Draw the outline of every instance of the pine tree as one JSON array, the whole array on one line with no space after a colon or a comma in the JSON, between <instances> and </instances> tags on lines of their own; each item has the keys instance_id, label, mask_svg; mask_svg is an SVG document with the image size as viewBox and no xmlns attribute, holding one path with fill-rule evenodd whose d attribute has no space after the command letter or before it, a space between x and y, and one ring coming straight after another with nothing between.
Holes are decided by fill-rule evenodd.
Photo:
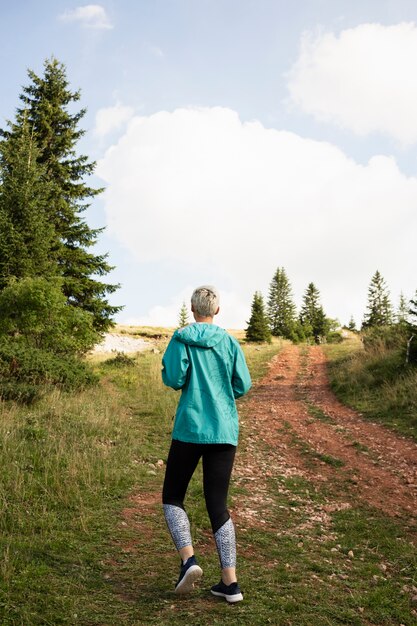
<instances>
[{"instance_id":1,"label":"pine tree","mask_svg":"<svg viewBox=\"0 0 417 626\"><path fill-rule=\"evenodd\" d=\"M75 113L68 112L68 106L79 101L80 91L71 92L66 76L65 66L53 58L44 63L44 74L41 78L32 71L28 72L31 83L24 88L20 98L24 106L17 110L16 122L2 133L4 143L11 142L26 119L39 151L37 163L44 168L44 179L48 186L49 221L53 225L56 235L55 247L51 252L59 274L63 279L63 290L69 304L92 313L96 330L105 331L112 323L112 317L120 308L109 304L106 296L116 290L119 286L107 284L96 278L105 276L112 268L106 261L108 255L95 255L88 250L94 245L103 229L91 229L81 215L89 207L89 201L102 191L88 186L84 180L94 172L95 163L89 161L87 156L76 154L76 144L85 132L78 126L86 111L82 109Z\"/></svg>"},{"instance_id":2,"label":"pine tree","mask_svg":"<svg viewBox=\"0 0 417 626\"><path fill-rule=\"evenodd\" d=\"M396 322L402 325L406 324L409 320L409 304L406 299L402 291L400 294L398 307L396 313Z\"/></svg>"},{"instance_id":3,"label":"pine tree","mask_svg":"<svg viewBox=\"0 0 417 626\"><path fill-rule=\"evenodd\" d=\"M367 311L365 314L363 324L362 323L363 328L369 328L379 326L386 326L392 324L393 318L392 305L390 301L389 294L385 281L379 271L377 269L371 280L368 292L368 298Z\"/></svg>"},{"instance_id":4,"label":"pine tree","mask_svg":"<svg viewBox=\"0 0 417 626\"><path fill-rule=\"evenodd\" d=\"M296 308L294 303L290 284L284 268L278 268L275 273L271 282L270 286L268 304L268 316L272 335L279 336L286 338L292 338L296 316Z\"/></svg>"},{"instance_id":5,"label":"pine tree","mask_svg":"<svg viewBox=\"0 0 417 626\"><path fill-rule=\"evenodd\" d=\"M349 321L349 323L347 327L351 332L356 332L357 330L355 321L352 315Z\"/></svg>"},{"instance_id":6,"label":"pine tree","mask_svg":"<svg viewBox=\"0 0 417 626\"><path fill-rule=\"evenodd\" d=\"M181 307L179 315L178 324L179 328L185 327L189 322L188 311L188 310L184 301Z\"/></svg>"},{"instance_id":7,"label":"pine tree","mask_svg":"<svg viewBox=\"0 0 417 626\"><path fill-rule=\"evenodd\" d=\"M314 283L309 283L303 297L303 302L299 318L300 321L305 330L306 337L313 336L316 342L320 342L321 338L325 336L329 331L329 322L320 303L320 293Z\"/></svg>"},{"instance_id":8,"label":"pine tree","mask_svg":"<svg viewBox=\"0 0 417 626\"><path fill-rule=\"evenodd\" d=\"M262 295L259 291L254 294L251 310L251 316L246 329L246 337L247 341L256 342L271 342L271 334Z\"/></svg>"},{"instance_id":9,"label":"pine tree","mask_svg":"<svg viewBox=\"0 0 417 626\"><path fill-rule=\"evenodd\" d=\"M0 142L0 290L4 289L12 279L40 276L51 276L58 273L51 254L56 239L53 227L50 223L48 213L48 199L50 188L45 176L45 168L38 163L38 150L27 121L23 120L22 126L13 127L13 132L9 140Z\"/></svg>"}]
</instances>

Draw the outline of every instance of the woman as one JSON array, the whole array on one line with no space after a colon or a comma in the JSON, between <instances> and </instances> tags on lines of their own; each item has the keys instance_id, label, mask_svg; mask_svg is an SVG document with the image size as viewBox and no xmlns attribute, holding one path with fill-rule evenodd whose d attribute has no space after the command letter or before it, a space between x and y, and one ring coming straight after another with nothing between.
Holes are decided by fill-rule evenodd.
<instances>
[{"instance_id":1,"label":"woman","mask_svg":"<svg viewBox=\"0 0 417 626\"><path fill-rule=\"evenodd\" d=\"M203 573L195 558L191 537L189 521L183 504L188 485L200 459L202 457L204 495L221 565L221 581L210 589L213 594L224 598L229 602L237 602L243 599L236 575L236 546L234 526L227 508L227 495L238 439L238 416L234 400L244 395L251 387L251 380L244 356L237 340L212 322L219 309L219 298L217 290L211 286L201 286L194 291L191 300L191 309L195 322L175 332L164 355L162 376L164 384L182 392L176 413L163 490L163 506L165 518L173 540L181 558L180 575L174 591L180 594L188 593Z\"/></svg>"}]
</instances>

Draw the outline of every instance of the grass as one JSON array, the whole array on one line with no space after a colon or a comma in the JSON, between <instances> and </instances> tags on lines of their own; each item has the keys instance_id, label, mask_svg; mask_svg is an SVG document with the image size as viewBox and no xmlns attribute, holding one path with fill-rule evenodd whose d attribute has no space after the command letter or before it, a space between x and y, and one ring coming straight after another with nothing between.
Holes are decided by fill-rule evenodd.
<instances>
[{"instance_id":1,"label":"grass","mask_svg":"<svg viewBox=\"0 0 417 626\"><path fill-rule=\"evenodd\" d=\"M373 349L364 350L359 339L354 338L344 343L324 346L325 351L330 360L329 373L333 390L342 402L358 410L366 418L383 423L402 435L413 438L417 440L417 367L412 365L405 366L402 351L395 348L387 348L382 345L377 346Z\"/></svg>"},{"instance_id":2,"label":"grass","mask_svg":"<svg viewBox=\"0 0 417 626\"><path fill-rule=\"evenodd\" d=\"M178 599L172 592L179 562L171 544L158 503L164 473L159 461L166 459L178 394L163 387L160 378L161 354L139 353L132 362L97 362L94 366L100 377L100 386L75 394L53 393L28 410L11 403L0 404L0 451L2 462L0 477L0 625L5 626L57 626L63 624L97 626L171 625L185 622L195 625L224 624L253 626L271 624L299 626L349 624L410 625L416 622L410 606L410 595L416 570L415 553L403 520L390 521L376 511L357 507L331 514L328 529L318 522L303 530L303 524L309 516L305 505L320 507L330 499L331 492L304 479L275 477L269 481L264 516L268 525L238 530L240 579L247 596L239 606L228 606L207 594L207 586L218 579L218 563L203 500L199 470L190 485L188 503L195 542L205 573L203 585L190 598ZM282 346L277 342L271 346L245 345L247 359L255 381L267 370L269 360ZM244 496L248 488L232 485L232 505ZM244 401L239 404L246 421L250 418ZM248 436L243 428L242 449Z\"/></svg>"},{"instance_id":3,"label":"grass","mask_svg":"<svg viewBox=\"0 0 417 626\"><path fill-rule=\"evenodd\" d=\"M245 343L243 344L246 360L251 373L252 380L255 382L264 376L267 372L270 360L280 351L286 342L273 336L271 343L258 344L254 343Z\"/></svg>"},{"instance_id":4,"label":"grass","mask_svg":"<svg viewBox=\"0 0 417 626\"><path fill-rule=\"evenodd\" d=\"M173 333L175 329L173 328L158 327L140 326L118 325L113 328L111 332L116 334L120 334L127 335L134 337L141 337L145 339L165 340L169 338Z\"/></svg>"},{"instance_id":5,"label":"grass","mask_svg":"<svg viewBox=\"0 0 417 626\"><path fill-rule=\"evenodd\" d=\"M334 419L319 407L310 402L306 400L305 404L310 415L315 418L325 423L333 424L335 423Z\"/></svg>"}]
</instances>

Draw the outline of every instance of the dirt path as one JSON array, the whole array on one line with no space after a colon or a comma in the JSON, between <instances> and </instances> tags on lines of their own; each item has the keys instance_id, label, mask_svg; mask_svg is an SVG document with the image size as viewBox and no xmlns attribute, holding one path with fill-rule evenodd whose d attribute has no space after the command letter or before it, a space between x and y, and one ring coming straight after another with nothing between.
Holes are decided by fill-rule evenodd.
<instances>
[{"instance_id":1,"label":"dirt path","mask_svg":"<svg viewBox=\"0 0 417 626\"><path fill-rule=\"evenodd\" d=\"M339 403L330 390L325 367L325 356L319 346L304 348L288 345L271 363L269 372L253 391L244 408L244 425L247 444L238 457L235 474L237 482L246 486L255 480L257 488L252 490L245 508L237 507L236 514L247 522L259 523L260 504L267 491L267 480L274 476L302 476L314 482L330 484L333 497L327 506L314 508L310 512L313 521L324 521L330 511L352 506L355 499L360 499L392 516L411 518L417 509L417 444L394 434L382 426L366 421L357 413ZM266 443L267 453L261 446ZM268 520L260 520L264 525Z\"/></svg>"},{"instance_id":2,"label":"dirt path","mask_svg":"<svg viewBox=\"0 0 417 626\"><path fill-rule=\"evenodd\" d=\"M363 418L337 401L329 389L323 352L320 347L288 346L271 361L268 373L254 388L240 406L242 432L233 477L235 488L244 488L244 497L234 496L231 511L236 525L239 557L246 560L246 576L263 576L264 586L240 610L232 624L282 623L287 624L333 623L324 616L345 614L350 616L345 623L378 624L378 620L367 619L365 612L375 613L370 597L389 584L392 592L403 594L411 604L417 592L408 563L406 546L414 544L417 503L417 445ZM160 494L164 463L149 464L149 473L156 477L132 495L120 518L122 532L116 543L117 556L106 562L107 574L119 599L136 613L132 624L223 623L222 605L216 605L205 587L181 601L173 594L174 570L164 571L172 561L154 558L166 550L169 540L161 509ZM359 510L359 520L367 520L368 511L361 507L364 503L398 520L398 528L405 531L406 539L399 538L402 552L379 550L373 545L368 548L368 536L343 546L343 519ZM212 536L208 528L199 530L198 553L203 559L209 576L209 555L216 560ZM282 622L274 622L273 610L282 611ZM343 606L328 604L335 593ZM264 571L260 575L256 568L261 554ZM323 621L318 620L317 603L323 607ZM294 608L292 602L301 597L304 606ZM411 616L409 623L417 616L417 610L410 605ZM344 600L356 596L357 607ZM285 600L268 609L281 595ZM351 621L352 610L357 611L357 621ZM378 599L387 606L387 598L381 594ZM368 533L379 526L371 523ZM167 553L174 559L172 546ZM260 610L266 619L260 621ZM301 621L295 621L299 611ZM399 620L385 623L399 624ZM131 566L139 560L140 566ZM396 615L395 606L390 611Z\"/></svg>"}]
</instances>

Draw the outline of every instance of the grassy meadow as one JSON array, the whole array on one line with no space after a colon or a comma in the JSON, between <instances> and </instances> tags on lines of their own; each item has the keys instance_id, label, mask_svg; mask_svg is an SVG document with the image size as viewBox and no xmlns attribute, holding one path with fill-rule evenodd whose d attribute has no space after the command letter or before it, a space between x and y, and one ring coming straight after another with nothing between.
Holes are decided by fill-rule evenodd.
<instances>
[{"instance_id":1,"label":"grassy meadow","mask_svg":"<svg viewBox=\"0 0 417 626\"><path fill-rule=\"evenodd\" d=\"M178 572L178 562L159 505L166 456L178 394L161 385L161 354L168 336L148 329L149 336L157 334L157 352L138 353L134 358L117 355L104 361L98 358L93 365L101 380L98 386L74 394L51 393L29 409L9 402L0 404L0 547L0 626L57 626L61 624L91 626L117 626L185 624L278 625L299 626L348 624L413 625L409 592L415 582L416 557L405 520L391 520L366 507L333 512L330 531L325 535L317 522L305 531L297 531L306 514L302 503L318 504L331 498L332 486L320 487L301 479L276 476L270 479L264 514L271 524L242 533L239 563L240 580L247 595L239 606L230 606L210 596L207 588L219 579L218 563L204 506L199 470L191 483L188 501L196 550L201 554L204 567L203 585L190 597L179 599L172 592ZM254 380L258 380L266 370L268 362L283 346L276 340L271 345L243 346ZM231 503L245 497L245 488L232 484ZM247 433L243 427L241 440L242 450L247 446ZM239 402L240 413L246 417L245 399ZM266 442L261 452L268 455Z\"/></svg>"},{"instance_id":2,"label":"grassy meadow","mask_svg":"<svg viewBox=\"0 0 417 626\"><path fill-rule=\"evenodd\" d=\"M417 367L404 364L404 351L396 347L388 348L381 342L365 350L358 336L352 334L350 338L341 344L328 344L323 347L330 362L329 371L332 388L342 402L356 409L366 418L381 422L400 434L417 439Z\"/></svg>"}]
</instances>

